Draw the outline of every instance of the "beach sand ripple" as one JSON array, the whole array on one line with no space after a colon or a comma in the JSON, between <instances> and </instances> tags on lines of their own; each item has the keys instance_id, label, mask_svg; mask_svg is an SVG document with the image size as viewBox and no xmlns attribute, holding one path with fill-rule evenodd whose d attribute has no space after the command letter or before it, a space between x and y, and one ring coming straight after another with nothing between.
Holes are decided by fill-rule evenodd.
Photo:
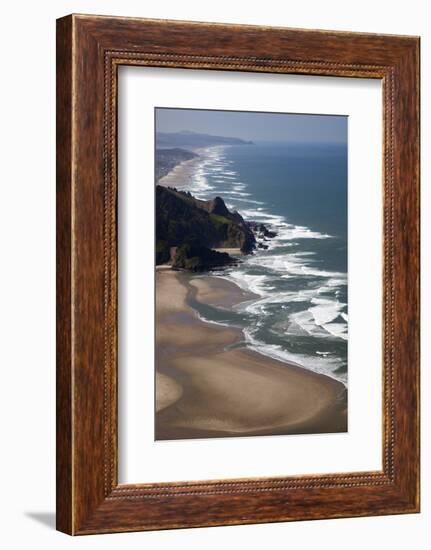
<instances>
[{"instance_id":1,"label":"beach sand ripple","mask_svg":"<svg viewBox=\"0 0 431 550\"><path fill-rule=\"evenodd\" d=\"M248 300L250 296L231 282L211 276L199 277L173 271L158 271L156 277L156 439L172 439L222 437L281 434L343 432L347 430L347 399L345 386L334 379L310 371L296 365L272 359L246 348L241 330L208 323L201 320L188 302L189 295L201 302L222 307Z\"/></svg>"}]
</instances>

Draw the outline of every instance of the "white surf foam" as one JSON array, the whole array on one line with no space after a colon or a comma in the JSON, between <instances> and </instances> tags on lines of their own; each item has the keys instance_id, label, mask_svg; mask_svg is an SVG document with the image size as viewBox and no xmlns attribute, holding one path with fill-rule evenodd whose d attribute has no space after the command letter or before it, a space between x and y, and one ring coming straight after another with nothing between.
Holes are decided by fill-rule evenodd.
<instances>
[{"instance_id":1,"label":"white surf foam","mask_svg":"<svg viewBox=\"0 0 431 550\"><path fill-rule=\"evenodd\" d=\"M237 271L233 270L228 273L226 278L230 279L242 289L248 291L252 292L260 296L266 296L271 289L271 287L266 286L265 283L267 280L267 275L256 275L246 274L241 271Z\"/></svg>"},{"instance_id":2,"label":"white surf foam","mask_svg":"<svg viewBox=\"0 0 431 550\"><path fill-rule=\"evenodd\" d=\"M292 313L289 317L290 320L311 336L317 336L325 338L339 338L344 340L348 339L348 324L334 320L339 319L341 310L346 305L337 301L326 299L325 300L313 298L311 302L320 304L316 306L310 307L303 311Z\"/></svg>"},{"instance_id":3,"label":"white surf foam","mask_svg":"<svg viewBox=\"0 0 431 550\"><path fill-rule=\"evenodd\" d=\"M254 333L274 310L279 311L291 309L290 303L304 303L304 310L286 315L286 321L277 327L276 332L285 326L287 335L309 334L329 341L335 339L347 340L347 315L344 310L345 306L337 297L347 283L347 274L317 268L313 263L314 252L297 252L277 254L277 248L298 246L301 239L329 239L331 235L313 230L307 227L288 223L285 217L268 212L263 203L252 199L246 184L240 180L241 175L230 167L231 161L227 161L216 148L211 148L194 169L188 190L199 198L207 200L217 195L227 198L226 204L229 209L238 209L244 219L266 224L267 228L277 233L276 237L264 241L269 250L259 250L253 255L245 258L239 268L225 271L223 277L234 282L241 288L255 294L260 298L240 304L235 309L254 316L254 321L243 331L248 345L260 353L279 360L294 362L305 368L328 375L345 382L347 378L346 374L335 372L343 364L342 360L329 352L317 352L313 355L292 353L281 346L266 344L255 337ZM305 277L304 288L294 291L277 290L274 280ZM267 274L251 274L246 272L250 268ZM224 323L202 319L220 325Z\"/></svg>"},{"instance_id":4,"label":"white surf foam","mask_svg":"<svg viewBox=\"0 0 431 550\"><path fill-rule=\"evenodd\" d=\"M328 355L324 356L319 354L315 356L308 355L296 354L290 352L280 346L272 344L265 344L254 337L251 331L244 329L245 340L250 348L262 354L277 360L293 363L305 369L321 374L323 374L341 382L345 385L347 384L347 373L335 372L342 366L342 362L339 358Z\"/></svg>"}]
</instances>

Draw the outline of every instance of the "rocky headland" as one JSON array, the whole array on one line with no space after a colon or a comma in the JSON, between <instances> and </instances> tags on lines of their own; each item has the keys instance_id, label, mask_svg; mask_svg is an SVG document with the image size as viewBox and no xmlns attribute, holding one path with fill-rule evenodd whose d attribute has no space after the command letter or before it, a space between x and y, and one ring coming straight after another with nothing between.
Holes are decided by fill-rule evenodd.
<instances>
[{"instance_id":1,"label":"rocky headland","mask_svg":"<svg viewBox=\"0 0 431 550\"><path fill-rule=\"evenodd\" d=\"M228 265L239 261L226 252L222 252L216 249L237 249L243 254L249 254L258 248L266 248L264 240L274 237L275 233L271 232L262 223L248 222L236 211L230 212L221 196L208 201L199 200L189 193L172 188L156 185L156 265L169 264L174 268L192 271L204 271Z\"/></svg>"}]
</instances>

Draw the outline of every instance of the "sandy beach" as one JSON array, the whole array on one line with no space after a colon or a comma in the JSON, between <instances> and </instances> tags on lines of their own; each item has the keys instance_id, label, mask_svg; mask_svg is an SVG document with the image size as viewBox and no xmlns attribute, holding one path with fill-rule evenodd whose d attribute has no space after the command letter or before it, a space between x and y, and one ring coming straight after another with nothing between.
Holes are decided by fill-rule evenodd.
<instances>
[{"instance_id":1,"label":"sandy beach","mask_svg":"<svg viewBox=\"0 0 431 550\"><path fill-rule=\"evenodd\" d=\"M175 188L180 190L184 187L186 187L190 184L190 180L195 172L198 165L207 154L208 148L200 148L196 149L192 148L187 148L199 156L188 160L184 161L176 165L170 172L160 179L157 183L162 186Z\"/></svg>"},{"instance_id":2,"label":"sandy beach","mask_svg":"<svg viewBox=\"0 0 431 550\"><path fill-rule=\"evenodd\" d=\"M161 270L156 272L156 439L168 439L249 436L255 435L342 432L347 430L346 390L343 384L329 377L312 372L296 365L274 360L246 348L241 330L201 321L189 303L191 297L202 303L224 307L252 299L253 295L242 290L233 283L217 277L199 277L171 270Z\"/></svg>"}]
</instances>

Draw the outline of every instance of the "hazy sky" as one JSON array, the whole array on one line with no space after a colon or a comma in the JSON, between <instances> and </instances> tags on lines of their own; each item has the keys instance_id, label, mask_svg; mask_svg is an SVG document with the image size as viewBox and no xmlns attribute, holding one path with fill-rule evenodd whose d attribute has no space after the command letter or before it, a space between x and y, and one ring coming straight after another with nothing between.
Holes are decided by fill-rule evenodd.
<instances>
[{"instance_id":1,"label":"hazy sky","mask_svg":"<svg viewBox=\"0 0 431 550\"><path fill-rule=\"evenodd\" d=\"M176 109L156 108L156 132L176 132L185 130L228 137L236 137L248 140L259 141L318 142L347 143L347 116L267 113L230 111L219 111L184 109Z\"/></svg>"}]
</instances>

